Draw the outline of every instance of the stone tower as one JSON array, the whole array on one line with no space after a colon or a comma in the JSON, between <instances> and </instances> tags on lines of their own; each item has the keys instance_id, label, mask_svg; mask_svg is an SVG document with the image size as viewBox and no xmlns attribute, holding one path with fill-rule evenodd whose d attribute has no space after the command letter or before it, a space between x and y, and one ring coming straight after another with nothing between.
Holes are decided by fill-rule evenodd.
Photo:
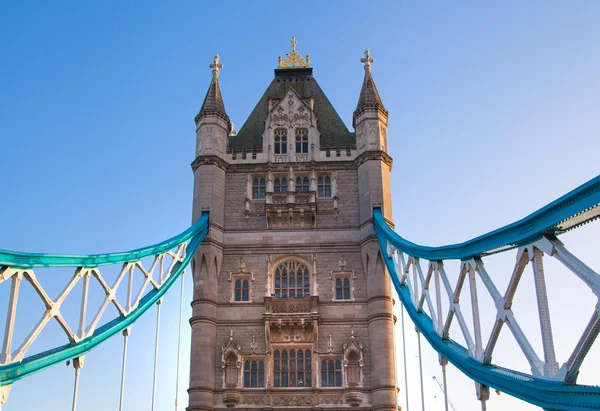
<instances>
[{"instance_id":1,"label":"stone tower","mask_svg":"<svg viewBox=\"0 0 600 411\"><path fill-rule=\"evenodd\" d=\"M263 409L329 409L396 410L389 280L372 226L372 207L378 205L391 223L391 201L389 179L392 160L387 153L387 114L371 75L372 57L365 51L365 75L353 121L355 133L349 131L314 78L309 56L303 57L296 51L296 41L292 38L292 51L278 63L274 78L239 132L235 133L225 109L218 81L221 65L215 56L212 81L196 121L196 157L192 165L194 176L193 222L199 218L202 210L210 210L210 231L193 260L194 286L190 383L188 410Z\"/></svg>"}]
</instances>

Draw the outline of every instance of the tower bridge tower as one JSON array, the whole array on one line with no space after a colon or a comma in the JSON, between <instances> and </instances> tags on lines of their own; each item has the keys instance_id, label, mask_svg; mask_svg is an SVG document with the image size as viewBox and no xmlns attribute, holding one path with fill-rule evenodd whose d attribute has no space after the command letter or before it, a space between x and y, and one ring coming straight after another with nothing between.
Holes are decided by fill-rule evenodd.
<instances>
[{"instance_id":1,"label":"tower bridge tower","mask_svg":"<svg viewBox=\"0 0 600 411\"><path fill-rule=\"evenodd\" d=\"M209 89L196 120L196 157L192 165L194 176L193 222L199 218L202 210L210 209L210 231L193 260L194 286L190 382L188 410L262 409L329 409L396 410L395 399L390 283L373 229L372 208L380 205L385 217L391 222L390 172L392 161L387 152L387 114L370 72L373 61L367 49L364 59L364 80L353 119L354 132L349 131L314 78L309 56L301 57L292 38L292 50L274 71L274 78L238 133L234 133L219 87L220 59L215 56Z\"/></svg>"}]
</instances>

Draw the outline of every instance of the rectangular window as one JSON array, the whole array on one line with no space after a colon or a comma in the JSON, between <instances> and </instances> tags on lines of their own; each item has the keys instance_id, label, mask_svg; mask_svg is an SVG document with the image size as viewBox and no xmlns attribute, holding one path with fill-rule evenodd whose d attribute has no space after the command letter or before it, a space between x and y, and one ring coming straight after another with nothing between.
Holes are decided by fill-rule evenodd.
<instances>
[{"instance_id":1,"label":"rectangular window","mask_svg":"<svg viewBox=\"0 0 600 411\"><path fill-rule=\"evenodd\" d=\"M351 277L347 274L339 275L335 277L335 300L352 300L351 285Z\"/></svg>"},{"instance_id":2,"label":"rectangular window","mask_svg":"<svg viewBox=\"0 0 600 411\"><path fill-rule=\"evenodd\" d=\"M274 365L273 370L275 387L311 387L312 383L311 372L311 363L312 359L310 349L305 349L299 348L297 349L276 349L274 352Z\"/></svg>"},{"instance_id":3,"label":"rectangular window","mask_svg":"<svg viewBox=\"0 0 600 411\"><path fill-rule=\"evenodd\" d=\"M331 191L331 178L328 176L319 176L317 180L317 193L319 198L329 198L332 196Z\"/></svg>"}]
</instances>

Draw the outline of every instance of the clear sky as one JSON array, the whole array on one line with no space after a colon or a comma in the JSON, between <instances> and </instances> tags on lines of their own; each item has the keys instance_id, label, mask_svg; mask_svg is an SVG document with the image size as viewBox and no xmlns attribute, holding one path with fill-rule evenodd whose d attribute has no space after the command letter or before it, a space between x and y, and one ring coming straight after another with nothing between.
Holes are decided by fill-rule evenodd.
<instances>
[{"instance_id":1,"label":"clear sky","mask_svg":"<svg viewBox=\"0 0 600 411\"><path fill-rule=\"evenodd\" d=\"M296 36L298 52L310 55L315 77L349 128L364 75L359 60L368 46L374 58L373 75L390 117L389 150L394 160L392 186L396 231L417 244L438 245L462 241L517 220L600 173L600 1L415 2L314 1L296 2L37 2L0 2L0 135L2 160L0 216L2 220L0 248L27 251L89 253L127 250L155 243L182 231L190 225L195 134L193 118L198 111L212 76L208 65L218 52L224 67L219 78L228 114L239 130L272 78L278 55L289 53L291 36ZM88 355L81 379L79 410L117 409L122 342L117 337ZM560 362L564 362L596 302L570 277L554 274L548 285ZM5 411L45 408L50 411L70 409L73 368L58 366L14 385ZM152 377L154 313L136 323L131 338L126 411L149 410ZM158 410L173 408L178 292L173 292L166 299L163 312ZM564 238L566 244L597 271L597 222ZM478 410L473 384L450 366L449 393L458 410ZM441 374L435 354L425 344L423 357L427 410L442 410L441 393L430 377ZM419 411L418 369L413 326L407 325L410 409ZM538 327L531 285L518 297L523 327ZM507 336L495 362L527 370L514 342ZM532 410L536 408L495 393L487 409ZM600 363L598 342L582 370L582 382L600 383L591 376ZM512 253L504 263L491 262L487 270L504 285L510 276ZM187 405L189 330L185 327L182 402ZM20 315L32 324L42 306L24 303ZM4 318L7 291L0 289L0 315ZM48 331L48 344L55 340L56 329ZM404 406L404 381L400 379L401 402ZM542 357L540 339L532 342ZM494 314L482 303L490 321ZM186 299L191 298L189 276Z\"/></svg>"}]
</instances>

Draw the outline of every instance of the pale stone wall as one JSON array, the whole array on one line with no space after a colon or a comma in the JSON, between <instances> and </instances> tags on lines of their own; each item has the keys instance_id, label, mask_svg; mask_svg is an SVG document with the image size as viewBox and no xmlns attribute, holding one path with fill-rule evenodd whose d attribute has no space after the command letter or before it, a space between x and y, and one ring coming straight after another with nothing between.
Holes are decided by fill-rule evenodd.
<instances>
[{"instance_id":1,"label":"pale stone wall","mask_svg":"<svg viewBox=\"0 0 600 411\"><path fill-rule=\"evenodd\" d=\"M320 152L313 155L311 163L269 164L266 150L254 159L249 154L244 161L239 154L233 161L230 154L201 152L193 165L195 171L193 219L197 219L203 209L209 209L211 226L209 235L194 258L194 290L190 384L190 410L224 410L227 405L243 410L260 408L347 409L351 406L364 410L395 411L393 377L389 278L383 265L371 222L373 205L383 205L385 217L391 219L391 199L389 181L391 160L387 154L387 118L376 120L380 114L366 111L357 121L357 140L364 142L360 149L327 158ZM336 199L318 199L312 204L285 204L286 211L293 210L295 219L303 206L303 214L316 209L315 226L268 228L266 200L248 200L248 175L289 172L290 164L295 173L335 173L337 189ZM301 326L311 330L297 338L309 338L295 345L310 346L313 354L312 388L273 388L272 371L273 347L295 346L273 338L276 327L289 327L290 333ZM306 263L312 274L316 260L316 273L310 297L286 301L269 296L268 272L280 258L294 256ZM345 347L360 347L362 379L358 387L323 387L320 381L320 358L344 358ZM238 374L238 386L224 386L225 377L223 359L233 352L242 368L246 358L262 358L265 362L265 378L271 385L259 388L242 387L243 373ZM334 271L352 272L353 299L341 301L334 300ZM233 302L231 272L249 276L251 293L249 302ZM206 121L219 122L208 117L198 126L198 140L204 142L202 123ZM277 303L293 306L276 311ZM368 127L366 121L381 127Z\"/></svg>"}]
</instances>

